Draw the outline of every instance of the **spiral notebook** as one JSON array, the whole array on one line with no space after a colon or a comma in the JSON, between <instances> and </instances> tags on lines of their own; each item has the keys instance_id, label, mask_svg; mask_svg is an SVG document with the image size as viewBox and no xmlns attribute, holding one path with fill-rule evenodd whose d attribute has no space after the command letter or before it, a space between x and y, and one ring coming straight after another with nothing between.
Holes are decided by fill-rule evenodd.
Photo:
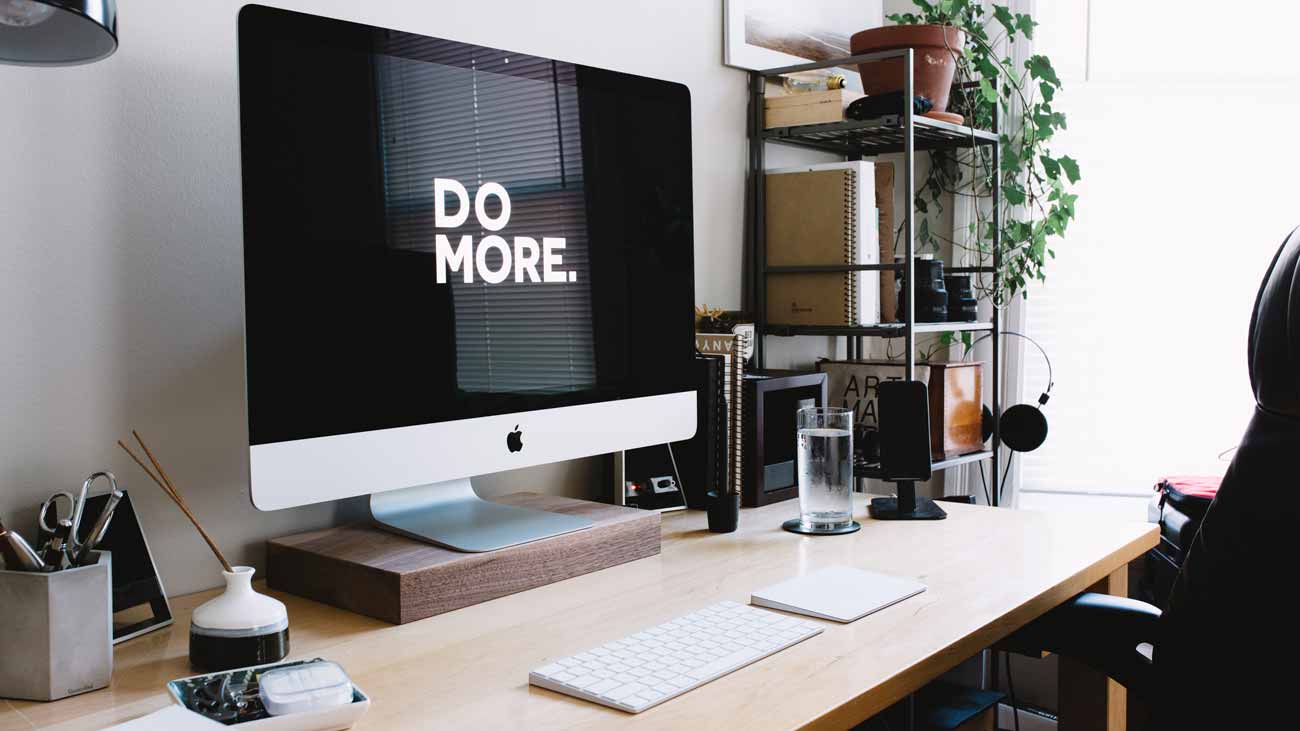
<instances>
[{"instance_id":1,"label":"spiral notebook","mask_svg":"<svg viewBox=\"0 0 1300 731\"><path fill-rule=\"evenodd\" d=\"M843 264L878 264L880 250L876 241L874 175L871 162L845 162L769 171L765 183L766 258L768 266L809 266ZM879 275L875 272L837 272L829 273L783 273L767 275L767 316L770 323L800 325L868 325L880 322Z\"/></svg>"}]
</instances>

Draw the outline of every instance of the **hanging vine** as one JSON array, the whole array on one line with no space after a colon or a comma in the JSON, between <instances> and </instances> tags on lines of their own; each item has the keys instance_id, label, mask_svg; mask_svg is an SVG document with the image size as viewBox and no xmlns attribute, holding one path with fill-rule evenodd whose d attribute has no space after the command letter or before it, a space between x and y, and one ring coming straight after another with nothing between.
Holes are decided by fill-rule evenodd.
<instances>
[{"instance_id":1,"label":"hanging vine","mask_svg":"<svg viewBox=\"0 0 1300 731\"><path fill-rule=\"evenodd\" d=\"M1054 246L1075 216L1076 195L1070 191L1080 178L1079 165L1071 156L1054 154L1050 146L1056 132L1066 128L1066 116L1052 107L1062 84L1047 56L1032 54L1018 69L1007 51L1018 41L1032 40L1036 23L1028 14L1014 13L1005 6L994 5L990 14L977 0L912 0L918 12L893 14L888 19L901 24L938 24L956 27L964 32L964 49L950 49L958 68L949 110L963 115L972 128L992 130L995 110L1001 111L1000 166L995 171L991 147L931 152L931 169L917 191L916 206L921 218L916 231L921 247L936 250L945 241L956 251L972 251L980 265L991 265L995 235L992 206L1000 205L1000 272L977 285L977 291L1002 307L1015 295L1027 296L1027 283L1045 280L1047 260L1055 257ZM948 237L932 221L943 213L945 196L974 197L974 219L965 230ZM995 175L1001 184L1001 201L991 200Z\"/></svg>"}]
</instances>

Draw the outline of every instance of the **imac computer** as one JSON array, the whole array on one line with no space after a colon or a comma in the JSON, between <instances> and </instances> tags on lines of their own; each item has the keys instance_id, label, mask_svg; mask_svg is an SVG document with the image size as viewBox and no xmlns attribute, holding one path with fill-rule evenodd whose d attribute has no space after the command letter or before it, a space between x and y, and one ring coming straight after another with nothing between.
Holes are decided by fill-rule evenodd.
<instances>
[{"instance_id":1,"label":"imac computer","mask_svg":"<svg viewBox=\"0 0 1300 731\"><path fill-rule=\"evenodd\" d=\"M690 100L684 85L477 45L249 5L238 16L244 241L245 352L251 500L258 509L272 510L369 494L373 519L387 529L462 551L487 551L586 528L588 520L480 500L469 484L473 476L685 439L696 430L695 397L690 381L693 352L693 246Z\"/></svg>"}]
</instances>

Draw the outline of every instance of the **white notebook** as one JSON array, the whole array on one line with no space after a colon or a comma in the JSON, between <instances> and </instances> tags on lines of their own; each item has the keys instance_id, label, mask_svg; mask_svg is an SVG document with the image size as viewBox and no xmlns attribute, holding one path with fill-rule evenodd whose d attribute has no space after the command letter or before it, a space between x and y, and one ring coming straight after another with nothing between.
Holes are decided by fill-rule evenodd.
<instances>
[{"instance_id":1,"label":"white notebook","mask_svg":"<svg viewBox=\"0 0 1300 731\"><path fill-rule=\"evenodd\" d=\"M751 604L845 623L851 622L926 591L926 586L913 580L895 577L844 566L833 566L753 592L751 596Z\"/></svg>"}]
</instances>

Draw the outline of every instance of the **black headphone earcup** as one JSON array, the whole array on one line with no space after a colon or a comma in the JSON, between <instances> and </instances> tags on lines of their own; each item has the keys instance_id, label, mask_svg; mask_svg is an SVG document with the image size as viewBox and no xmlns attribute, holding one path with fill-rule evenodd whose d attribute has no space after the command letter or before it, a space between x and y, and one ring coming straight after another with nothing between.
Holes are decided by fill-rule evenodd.
<instances>
[{"instance_id":1,"label":"black headphone earcup","mask_svg":"<svg viewBox=\"0 0 1300 731\"><path fill-rule=\"evenodd\" d=\"M1000 421L1001 440L1011 449L1018 452L1030 452L1041 446L1048 435L1048 422L1041 409L1028 404L1018 404L1007 409L1003 414Z\"/></svg>"},{"instance_id":2,"label":"black headphone earcup","mask_svg":"<svg viewBox=\"0 0 1300 731\"><path fill-rule=\"evenodd\" d=\"M993 414L989 406L983 404L982 409L981 424L982 442L988 442L992 435L994 423L994 419Z\"/></svg>"}]
</instances>

